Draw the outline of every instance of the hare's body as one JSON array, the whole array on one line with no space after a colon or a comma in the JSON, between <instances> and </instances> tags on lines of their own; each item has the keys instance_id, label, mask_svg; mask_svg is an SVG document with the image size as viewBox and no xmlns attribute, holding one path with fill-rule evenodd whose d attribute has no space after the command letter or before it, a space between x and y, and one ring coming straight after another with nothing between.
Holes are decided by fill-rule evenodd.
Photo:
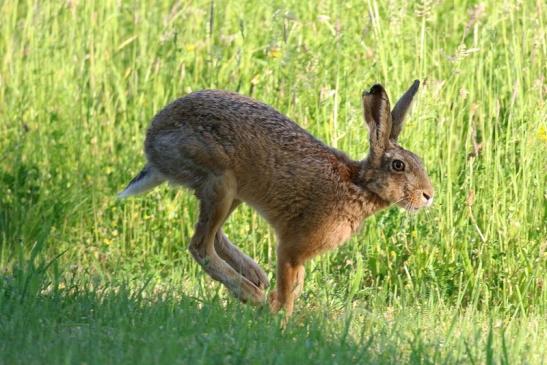
<instances>
[{"instance_id":1,"label":"hare's body","mask_svg":"<svg viewBox=\"0 0 547 365\"><path fill-rule=\"evenodd\" d=\"M194 257L211 276L225 284L240 299L257 303L263 302L263 289L268 286L267 276L257 264L233 245L222 232L221 227L231 212L243 201L255 208L273 227L279 239L277 289L271 296L271 305L274 311L284 306L289 314L292 310L293 302L302 287L305 260L324 250L335 248L347 239L357 230L364 218L393 202L374 191L374 176L379 166L370 160L353 161L343 153L327 146L270 106L240 95L223 91L207 90L191 94L170 104L156 115L147 133L145 148L148 164L141 174L131 182L124 195L142 191L165 180L192 188L200 201L200 215L195 234L190 243L190 249ZM394 153L403 149L393 144Z\"/></svg>"},{"instance_id":2,"label":"hare's body","mask_svg":"<svg viewBox=\"0 0 547 365\"><path fill-rule=\"evenodd\" d=\"M148 131L145 146L149 164L169 180L195 189L198 194L206 181L229 173L236 184L234 198L246 202L262 214L280 235L289 230L291 235L300 234L308 236L317 232L322 239L321 246L336 246L340 232L347 232L345 239L361 222L368 203L367 194L358 184L360 167L359 162L352 161L343 153L325 145L299 126L271 107L241 95L220 91L208 90L191 94L170 104L155 117ZM379 200L378 204L388 205ZM332 226L325 231L325 226Z\"/></svg>"}]
</instances>

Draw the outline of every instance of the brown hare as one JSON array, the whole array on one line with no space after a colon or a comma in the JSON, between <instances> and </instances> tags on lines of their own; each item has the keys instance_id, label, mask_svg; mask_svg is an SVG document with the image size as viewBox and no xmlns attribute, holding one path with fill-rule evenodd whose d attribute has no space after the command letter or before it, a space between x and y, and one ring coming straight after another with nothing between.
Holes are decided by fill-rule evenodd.
<instances>
[{"instance_id":1,"label":"brown hare","mask_svg":"<svg viewBox=\"0 0 547 365\"><path fill-rule=\"evenodd\" d=\"M288 317L292 312L295 299L302 290L304 277L304 262L319 253L339 246L358 230L363 220L377 211L393 203L412 211L432 204L434 191L421 161L417 156L398 145L397 140L405 116L420 84L417 79L391 110L387 94L381 85L376 85L362 95L365 121L369 129L370 151L363 161L353 161L342 152L326 145L272 107L236 93L214 90L194 92L169 104L155 116L147 132L145 143L145 151L148 162L144 168L119 195L125 197L147 191L165 181L186 186L194 190L200 204L199 218L189 248L194 258L212 278L221 282L240 300L257 304L265 303L265 290L269 285L267 276L257 263L231 243L220 227L242 201L256 209L274 229L278 240L277 253L277 287L269 296L270 309L274 312L284 308Z\"/></svg>"}]
</instances>

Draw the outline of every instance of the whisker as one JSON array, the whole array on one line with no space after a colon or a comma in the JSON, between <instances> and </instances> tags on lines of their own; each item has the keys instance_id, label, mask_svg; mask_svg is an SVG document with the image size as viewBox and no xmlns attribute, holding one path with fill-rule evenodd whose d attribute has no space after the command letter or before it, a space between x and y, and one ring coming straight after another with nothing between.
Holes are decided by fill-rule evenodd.
<instances>
[{"instance_id":1,"label":"whisker","mask_svg":"<svg viewBox=\"0 0 547 365\"><path fill-rule=\"evenodd\" d=\"M402 201L405 200L405 197L402 198L392 204L397 204Z\"/></svg>"}]
</instances>

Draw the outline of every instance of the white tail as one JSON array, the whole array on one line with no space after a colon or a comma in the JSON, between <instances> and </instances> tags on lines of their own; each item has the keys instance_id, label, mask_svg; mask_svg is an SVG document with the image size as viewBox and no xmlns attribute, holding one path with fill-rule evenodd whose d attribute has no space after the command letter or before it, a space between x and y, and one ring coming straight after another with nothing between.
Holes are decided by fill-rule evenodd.
<instances>
[{"instance_id":1,"label":"white tail","mask_svg":"<svg viewBox=\"0 0 547 365\"><path fill-rule=\"evenodd\" d=\"M132 179L128 185L122 192L118 193L118 198L123 199L133 195L141 194L146 192L161 184L166 180L157 170L153 168L149 165L148 165L143 168L139 174Z\"/></svg>"}]
</instances>

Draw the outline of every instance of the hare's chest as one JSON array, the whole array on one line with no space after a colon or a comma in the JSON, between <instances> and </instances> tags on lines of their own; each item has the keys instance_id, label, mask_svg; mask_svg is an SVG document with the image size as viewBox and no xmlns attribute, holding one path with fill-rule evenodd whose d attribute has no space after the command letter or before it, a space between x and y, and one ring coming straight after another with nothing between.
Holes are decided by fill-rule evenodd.
<instances>
[{"instance_id":1,"label":"hare's chest","mask_svg":"<svg viewBox=\"0 0 547 365\"><path fill-rule=\"evenodd\" d=\"M352 235L358 228L358 225L359 224L347 219L333 219L330 223L323 226L322 233L323 247L328 250L337 248L343 244L350 239Z\"/></svg>"}]
</instances>

